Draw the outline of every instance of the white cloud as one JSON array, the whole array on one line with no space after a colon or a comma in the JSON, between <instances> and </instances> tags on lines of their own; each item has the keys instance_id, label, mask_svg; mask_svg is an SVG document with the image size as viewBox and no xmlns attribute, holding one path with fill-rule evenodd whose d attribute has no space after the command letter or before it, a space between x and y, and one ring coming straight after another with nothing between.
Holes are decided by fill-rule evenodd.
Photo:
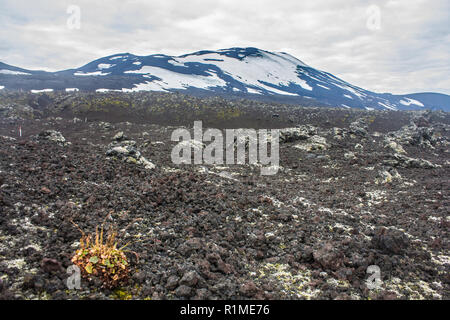
<instances>
[{"instance_id":1,"label":"white cloud","mask_svg":"<svg viewBox=\"0 0 450 320\"><path fill-rule=\"evenodd\" d=\"M121 52L129 52L140 55L159 53L178 55L199 50L225 48L239 46L252 46L271 51L285 51L314 67L327 71L351 83L373 91L400 93L427 91L435 91L450 94L450 53L450 35L448 27L450 4L447 0L381 0L376 2L381 11L380 30L371 32L366 26L368 17L366 10L373 3L361 0L339 0L331 1L319 0L303 1L197 0L189 1L151 0L125 0L97 1L79 0L65 1L37 0L32 2L23 0L3 0L0 4L0 61L28 69L58 70L77 67L100 57ZM71 30L67 28L67 7L72 4L81 7L81 30Z\"/></svg>"}]
</instances>

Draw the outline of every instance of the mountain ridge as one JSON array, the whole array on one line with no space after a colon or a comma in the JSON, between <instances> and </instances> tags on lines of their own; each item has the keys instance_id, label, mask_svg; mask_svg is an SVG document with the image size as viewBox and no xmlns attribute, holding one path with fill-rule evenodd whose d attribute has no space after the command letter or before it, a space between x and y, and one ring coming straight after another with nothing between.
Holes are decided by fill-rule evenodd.
<instances>
[{"instance_id":1,"label":"mountain ridge","mask_svg":"<svg viewBox=\"0 0 450 320\"><path fill-rule=\"evenodd\" d=\"M179 91L189 94L232 96L302 104L305 99L319 105L346 108L393 110L407 110L438 109L450 112L450 96L439 93L427 92L399 95L372 92L351 84L327 72L313 68L290 54L283 52L272 52L252 47L243 48L236 47L227 49L199 51L178 56L159 54L140 56L129 53L118 53L94 60L80 67L53 72L28 70L0 62L0 89L29 91L36 93L47 91L67 91L74 90L103 92L112 91L132 92L139 91L156 91L175 92Z\"/></svg>"}]
</instances>

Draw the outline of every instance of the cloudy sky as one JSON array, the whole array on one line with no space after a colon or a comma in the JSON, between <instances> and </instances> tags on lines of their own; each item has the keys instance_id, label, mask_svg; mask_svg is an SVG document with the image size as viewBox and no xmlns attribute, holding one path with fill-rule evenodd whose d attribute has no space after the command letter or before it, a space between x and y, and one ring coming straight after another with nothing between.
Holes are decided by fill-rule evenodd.
<instances>
[{"instance_id":1,"label":"cloudy sky","mask_svg":"<svg viewBox=\"0 0 450 320\"><path fill-rule=\"evenodd\" d=\"M144 55L159 53L174 55L179 55L200 50L250 46L271 51L281 51L288 52L311 66L331 73L355 85L378 92L405 93L430 91L450 94L450 1L446 0L302 0L183 0L112 0L106 1L84 0L0 0L0 61L23 68L53 71L78 67L100 57L123 52ZM77 27L77 10L72 10L74 4L80 11L79 29Z\"/></svg>"}]
</instances>

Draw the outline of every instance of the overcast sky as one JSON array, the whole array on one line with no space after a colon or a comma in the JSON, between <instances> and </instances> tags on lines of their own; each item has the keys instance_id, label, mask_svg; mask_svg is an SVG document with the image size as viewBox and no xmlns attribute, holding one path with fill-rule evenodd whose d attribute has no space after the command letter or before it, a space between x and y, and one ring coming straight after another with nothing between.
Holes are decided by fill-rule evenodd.
<instances>
[{"instance_id":1,"label":"overcast sky","mask_svg":"<svg viewBox=\"0 0 450 320\"><path fill-rule=\"evenodd\" d=\"M377 92L406 93L431 91L450 94L450 0L376 0L372 1L354 0L270 0L175 0L111 0L105 1L83 0L0 0L0 61L23 68L53 71L78 67L100 57L123 52L144 55L160 53L172 55L179 55L200 50L250 46L271 51L283 51L289 53L311 66L331 73L355 85ZM67 11L72 4L80 7L80 29L76 28L76 11Z\"/></svg>"}]
</instances>

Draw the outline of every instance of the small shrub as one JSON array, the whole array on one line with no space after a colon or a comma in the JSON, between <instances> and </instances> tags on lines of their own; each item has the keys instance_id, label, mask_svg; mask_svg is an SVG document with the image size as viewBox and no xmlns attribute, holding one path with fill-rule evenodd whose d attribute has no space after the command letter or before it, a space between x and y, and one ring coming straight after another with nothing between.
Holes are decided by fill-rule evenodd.
<instances>
[{"instance_id":1,"label":"small shrub","mask_svg":"<svg viewBox=\"0 0 450 320\"><path fill-rule=\"evenodd\" d=\"M103 225L100 230L97 226L94 241L92 235L87 235L80 229L82 236L79 247L71 261L80 268L83 277L91 281L93 276L101 279L105 288L114 288L128 280L129 272L129 264L124 249L126 245L117 249L118 243L116 240L117 232L111 229L104 240Z\"/></svg>"}]
</instances>

